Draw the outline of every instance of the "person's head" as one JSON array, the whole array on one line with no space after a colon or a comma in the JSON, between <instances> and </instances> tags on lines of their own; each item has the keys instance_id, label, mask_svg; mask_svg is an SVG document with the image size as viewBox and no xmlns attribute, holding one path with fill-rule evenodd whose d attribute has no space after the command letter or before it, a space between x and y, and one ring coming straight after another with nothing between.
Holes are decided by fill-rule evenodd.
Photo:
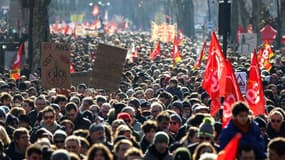
<instances>
[{"instance_id":1,"label":"person's head","mask_svg":"<svg viewBox=\"0 0 285 160\"><path fill-rule=\"evenodd\" d=\"M185 136L180 140L180 144L187 143L185 144L190 144L194 143L199 142L198 134L199 128L192 126L188 129L188 130Z\"/></svg>"},{"instance_id":2,"label":"person's head","mask_svg":"<svg viewBox=\"0 0 285 160\"><path fill-rule=\"evenodd\" d=\"M200 142L209 142L213 140L214 134L214 129L213 120L209 117L205 117L199 127L198 136Z\"/></svg>"},{"instance_id":3,"label":"person's head","mask_svg":"<svg viewBox=\"0 0 285 160\"><path fill-rule=\"evenodd\" d=\"M200 156L205 153L216 153L216 151L212 144L208 142L204 142L200 144L195 148L193 155L193 160L199 160Z\"/></svg>"},{"instance_id":4,"label":"person's head","mask_svg":"<svg viewBox=\"0 0 285 160\"><path fill-rule=\"evenodd\" d=\"M74 128L74 124L71 120L67 119L64 120L59 123L63 126L64 126L65 130L65 132L68 134L66 135L71 135L73 132Z\"/></svg>"},{"instance_id":5,"label":"person's head","mask_svg":"<svg viewBox=\"0 0 285 160\"><path fill-rule=\"evenodd\" d=\"M95 97L96 101L96 103L99 107L103 106L101 105L107 102L107 101L106 97L101 95L99 95Z\"/></svg>"},{"instance_id":6,"label":"person's head","mask_svg":"<svg viewBox=\"0 0 285 160\"><path fill-rule=\"evenodd\" d=\"M31 144L31 146L30 144L28 148L27 148L25 156L26 160L42 160L42 152L41 145L39 144Z\"/></svg>"},{"instance_id":7,"label":"person's head","mask_svg":"<svg viewBox=\"0 0 285 160\"><path fill-rule=\"evenodd\" d=\"M157 102L153 102L150 107L151 109L151 113L154 119L155 119L160 112L163 111L163 105L161 103Z\"/></svg>"},{"instance_id":8,"label":"person's head","mask_svg":"<svg viewBox=\"0 0 285 160\"><path fill-rule=\"evenodd\" d=\"M170 116L168 112L167 111L163 111L159 113L156 118L158 129L159 130L168 130L169 128L170 120Z\"/></svg>"},{"instance_id":9,"label":"person's head","mask_svg":"<svg viewBox=\"0 0 285 160\"><path fill-rule=\"evenodd\" d=\"M123 124L126 124L124 120L120 119L117 119L113 121L111 125L113 134L115 133L118 127L119 126Z\"/></svg>"},{"instance_id":10,"label":"person's head","mask_svg":"<svg viewBox=\"0 0 285 160\"><path fill-rule=\"evenodd\" d=\"M33 110L34 108L34 103L32 99L24 99L22 104L21 105L25 110L27 114Z\"/></svg>"},{"instance_id":11,"label":"person's head","mask_svg":"<svg viewBox=\"0 0 285 160\"><path fill-rule=\"evenodd\" d=\"M160 102L161 102L166 106L168 106L172 100L173 98L173 96L168 92L163 92L159 94L158 98Z\"/></svg>"},{"instance_id":12,"label":"person's head","mask_svg":"<svg viewBox=\"0 0 285 160\"><path fill-rule=\"evenodd\" d=\"M281 112L281 111L274 109L269 113L268 117L269 119L269 124L273 130L277 131L278 132L279 132L284 121L284 118Z\"/></svg>"},{"instance_id":13,"label":"person's head","mask_svg":"<svg viewBox=\"0 0 285 160\"><path fill-rule=\"evenodd\" d=\"M116 131L115 136L115 137L122 136L126 137L126 138L131 140L132 136L132 131L129 127L128 125L123 124L119 126L118 127Z\"/></svg>"},{"instance_id":14,"label":"person's head","mask_svg":"<svg viewBox=\"0 0 285 160\"><path fill-rule=\"evenodd\" d=\"M249 116L250 110L247 104L241 101L237 101L239 102L234 103L232 107L232 115L234 120L238 123L242 125L243 125L247 124L249 120Z\"/></svg>"},{"instance_id":15,"label":"person's head","mask_svg":"<svg viewBox=\"0 0 285 160\"><path fill-rule=\"evenodd\" d=\"M56 130L54 134L53 135L53 142L55 145L57 149L64 149L64 143L67 136L66 132L62 130Z\"/></svg>"},{"instance_id":16,"label":"person's head","mask_svg":"<svg viewBox=\"0 0 285 160\"><path fill-rule=\"evenodd\" d=\"M191 160L192 158L191 154L188 149L189 148L184 147L181 147L177 148L174 152L174 160Z\"/></svg>"},{"instance_id":17,"label":"person's head","mask_svg":"<svg viewBox=\"0 0 285 160\"><path fill-rule=\"evenodd\" d=\"M6 129L1 125L0 126L0 138L5 146L9 145L11 141L11 140L7 132L6 133Z\"/></svg>"},{"instance_id":18,"label":"person's head","mask_svg":"<svg viewBox=\"0 0 285 160\"><path fill-rule=\"evenodd\" d=\"M184 101L183 102L182 116L185 118L189 118L191 115L191 104L187 101L186 100Z\"/></svg>"},{"instance_id":19,"label":"person's head","mask_svg":"<svg viewBox=\"0 0 285 160\"><path fill-rule=\"evenodd\" d=\"M18 128L14 130L13 135L13 140L16 144L19 147L24 148L28 147L30 143L29 142L30 134L29 136L29 131L25 128Z\"/></svg>"},{"instance_id":20,"label":"person's head","mask_svg":"<svg viewBox=\"0 0 285 160\"><path fill-rule=\"evenodd\" d=\"M132 142L131 141L126 139L122 139L115 143L114 148L114 153L118 160L124 160L124 155L129 148L133 146Z\"/></svg>"},{"instance_id":21,"label":"person's head","mask_svg":"<svg viewBox=\"0 0 285 160\"><path fill-rule=\"evenodd\" d=\"M46 106L41 112L42 112L43 123L47 126L50 126L54 125L55 121L56 122L55 110L50 106Z\"/></svg>"},{"instance_id":22,"label":"person's head","mask_svg":"<svg viewBox=\"0 0 285 160\"><path fill-rule=\"evenodd\" d=\"M12 96L7 92L2 92L0 95L0 101L1 105L10 106L12 101Z\"/></svg>"},{"instance_id":23,"label":"person's head","mask_svg":"<svg viewBox=\"0 0 285 160\"><path fill-rule=\"evenodd\" d=\"M252 146L248 145L240 145L238 149L237 158L239 160L255 160L255 155L254 148Z\"/></svg>"},{"instance_id":24,"label":"person's head","mask_svg":"<svg viewBox=\"0 0 285 160\"><path fill-rule=\"evenodd\" d=\"M174 133L178 133L180 127L182 123L182 119L181 118L178 114L174 113L175 114L171 114L170 117L170 123L169 130L173 132Z\"/></svg>"},{"instance_id":25,"label":"person's head","mask_svg":"<svg viewBox=\"0 0 285 160\"><path fill-rule=\"evenodd\" d=\"M84 97L82 101L81 108L82 109L84 109L82 111L89 109L89 108L93 103L94 105L93 101L93 97Z\"/></svg>"},{"instance_id":26,"label":"person's head","mask_svg":"<svg viewBox=\"0 0 285 160\"><path fill-rule=\"evenodd\" d=\"M155 147L156 151L162 154L165 154L163 153L167 152L168 147L169 143L169 137L167 133L162 131L160 131L156 133L154 139L153 138L153 143Z\"/></svg>"},{"instance_id":27,"label":"person's head","mask_svg":"<svg viewBox=\"0 0 285 160\"><path fill-rule=\"evenodd\" d=\"M284 151L285 145L285 138L281 137L277 137L271 140L270 141L267 148L269 156L268 155L269 160L281 160L285 159L285 149Z\"/></svg>"},{"instance_id":28,"label":"person's head","mask_svg":"<svg viewBox=\"0 0 285 160\"><path fill-rule=\"evenodd\" d=\"M108 113L111 108L111 104L109 103L103 103L101 106L99 111L100 115L101 116L105 119L109 118L108 117Z\"/></svg>"},{"instance_id":29,"label":"person's head","mask_svg":"<svg viewBox=\"0 0 285 160\"><path fill-rule=\"evenodd\" d=\"M59 149L55 151L54 151L51 156L50 160L71 160L71 158L68 151L64 149Z\"/></svg>"},{"instance_id":30,"label":"person's head","mask_svg":"<svg viewBox=\"0 0 285 160\"><path fill-rule=\"evenodd\" d=\"M117 119L123 119L128 126L131 126L133 122L133 118L130 114L125 112L122 112L117 115Z\"/></svg>"},{"instance_id":31,"label":"person's head","mask_svg":"<svg viewBox=\"0 0 285 160\"><path fill-rule=\"evenodd\" d=\"M81 144L79 139L78 136L72 135L70 136L68 136L65 140L65 149L70 152L72 152L76 154L80 154Z\"/></svg>"},{"instance_id":32,"label":"person's head","mask_svg":"<svg viewBox=\"0 0 285 160\"><path fill-rule=\"evenodd\" d=\"M67 97L65 95L59 94L57 95L56 96L54 102L55 103L59 105L61 110L61 111L65 111L65 109L64 108L67 102Z\"/></svg>"},{"instance_id":33,"label":"person's head","mask_svg":"<svg viewBox=\"0 0 285 160\"><path fill-rule=\"evenodd\" d=\"M182 113L183 108L183 104L182 101L177 100L173 102L171 106L171 109L175 111L177 114L181 115Z\"/></svg>"},{"instance_id":34,"label":"person's head","mask_svg":"<svg viewBox=\"0 0 285 160\"><path fill-rule=\"evenodd\" d=\"M98 124L94 123L90 125L89 130L90 136L89 134L91 142L94 143L104 143L106 140L105 128L103 124Z\"/></svg>"},{"instance_id":35,"label":"person's head","mask_svg":"<svg viewBox=\"0 0 285 160\"><path fill-rule=\"evenodd\" d=\"M36 97L34 101L34 104L37 111L41 111L46 105L46 99L44 95L39 95L41 96Z\"/></svg>"},{"instance_id":36,"label":"person's head","mask_svg":"<svg viewBox=\"0 0 285 160\"><path fill-rule=\"evenodd\" d=\"M152 142L156 131L157 129L157 125L156 121L152 120L148 120L144 122L141 127L143 131L145 137L148 142Z\"/></svg>"},{"instance_id":37,"label":"person's head","mask_svg":"<svg viewBox=\"0 0 285 160\"><path fill-rule=\"evenodd\" d=\"M75 121L76 117L77 119L78 111L78 107L75 103L71 102L70 102L66 104L65 109L66 112L65 112L68 119L72 121Z\"/></svg>"},{"instance_id":38,"label":"person's head","mask_svg":"<svg viewBox=\"0 0 285 160\"><path fill-rule=\"evenodd\" d=\"M97 143L93 145L88 151L87 155L86 160L112 160L113 158L113 156L109 149L103 144L101 143Z\"/></svg>"},{"instance_id":39,"label":"person's head","mask_svg":"<svg viewBox=\"0 0 285 160\"><path fill-rule=\"evenodd\" d=\"M143 159L143 155L142 150L139 149L135 147L132 147L128 149L124 155L125 160L141 160Z\"/></svg>"}]
</instances>

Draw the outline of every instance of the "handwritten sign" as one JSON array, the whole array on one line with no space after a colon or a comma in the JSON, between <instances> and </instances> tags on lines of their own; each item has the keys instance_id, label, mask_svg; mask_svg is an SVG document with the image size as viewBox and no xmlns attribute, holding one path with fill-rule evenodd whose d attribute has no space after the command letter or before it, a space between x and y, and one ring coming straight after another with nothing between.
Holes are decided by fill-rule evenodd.
<instances>
[{"instance_id":1,"label":"handwritten sign","mask_svg":"<svg viewBox=\"0 0 285 160\"><path fill-rule=\"evenodd\" d=\"M123 69L123 65L124 65L127 52L127 49L111 46L103 44L99 44L96 54L96 61L95 59L92 75L92 79L90 86L95 88L98 89L103 89L108 92L114 92L118 90L121 81L121 77Z\"/></svg>"},{"instance_id":2,"label":"handwritten sign","mask_svg":"<svg viewBox=\"0 0 285 160\"><path fill-rule=\"evenodd\" d=\"M52 43L48 42L43 42L41 48L41 78L42 86L47 89L54 88L70 88L71 84L70 74L69 69L69 57L70 59L69 45L65 44Z\"/></svg>"}]
</instances>

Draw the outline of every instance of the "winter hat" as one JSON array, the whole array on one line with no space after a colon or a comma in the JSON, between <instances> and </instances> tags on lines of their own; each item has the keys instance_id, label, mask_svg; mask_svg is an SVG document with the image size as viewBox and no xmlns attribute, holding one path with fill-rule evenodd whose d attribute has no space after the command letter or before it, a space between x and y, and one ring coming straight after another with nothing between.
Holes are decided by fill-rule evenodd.
<instances>
[{"instance_id":1,"label":"winter hat","mask_svg":"<svg viewBox=\"0 0 285 160\"><path fill-rule=\"evenodd\" d=\"M70 160L70 157L68 151L63 149L59 149L53 152L50 159L53 160Z\"/></svg>"},{"instance_id":2,"label":"winter hat","mask_svg":"<svg viewBox=\"0 0 285 160\"><path fill-rule=\"evenodd\" d=\"M180 147L176 149L175 152L174 156L174 160L189 160L191 159L191 155L189 151L186 147Z\"/></svg>"},{"instance_id":3,"label":"winter hat","mask_svg":"<svg viewBox=\"0 0 285 160\"><path fill-rule=\"evenodd\" d=\"M166 142L165 143L169 144L169 137L167 133L163 131L160 131L156 133L153 141L154 144L162 142Z\"/></svg>"},{"instance_id":4,"label":"winter hat","mask_svg":"<svg viewBox=\"0 0 285 160\"><path fill-rule=\"evenodd\" d=\"M122 112L117 115L117 119L130 120L132 120L132 118L130 114L125 112Z\"/></svg>"},{"instance_id":5,"label":"winter hat","mask_svg":"<svg viewBox=\"0 0 285 160\"><path fill-rule=\"evenodd\" d=\"M198 137L205 136L209 137L213 137L214 132L214 128L212 120L208 117L207 117L205 118L204 118L202 123L200 124L198 133Z\"/></svg>"}]
</instances>

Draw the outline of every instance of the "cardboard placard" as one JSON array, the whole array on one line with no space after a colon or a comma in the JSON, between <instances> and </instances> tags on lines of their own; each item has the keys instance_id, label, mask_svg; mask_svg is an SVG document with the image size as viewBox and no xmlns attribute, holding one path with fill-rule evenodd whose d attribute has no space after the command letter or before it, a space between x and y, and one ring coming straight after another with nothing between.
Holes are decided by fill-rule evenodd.
<instances>
[{"instance_id":1,"label":"cardboard placard","mask_svg":"<svg viewBox=\"0 0 285 160\"><path fill-rule=\"evenodd\" d=\"M99 44L96 54L96 60L95 60L93 69L92 74L92 78L93 80L91 82L90 87L94 87L96 89L103 89L108 92L114 92L118 90L121 80L122 73L125 60L127 53L127 49L107 45L103 44Z\"/></svg>"},{"instance_id":2,"label":"cardboard placard","mask_svg":"<svg viewBox=\"0 0 285 160\"><path fill-rule=\"evenodd\" d=\"M70 57L70 51L69 53L70 48L69 45L65 44L54 43L48 42L43 42L41 48L41 82L43 87L47 89L54 88L70 88L71 85L70 70L69 71L70 65L69 61Z\"/></svg>"}]
</instances>

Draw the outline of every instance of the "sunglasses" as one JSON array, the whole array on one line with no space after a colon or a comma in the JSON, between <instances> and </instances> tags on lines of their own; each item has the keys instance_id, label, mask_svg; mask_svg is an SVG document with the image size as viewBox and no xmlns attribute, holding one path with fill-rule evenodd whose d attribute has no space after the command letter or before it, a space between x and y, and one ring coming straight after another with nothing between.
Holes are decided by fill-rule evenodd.
<instances>
[{"instance_id":1,"label":"sunglasses","mask_svg":"<svg viewBox=\"0 0 285 160\"><path fill-rule=\"evenodd\" d=\"M271 122L274 123L280 123L281 121L281 119L271 119Z\"/></svg>"}]
</instances>

